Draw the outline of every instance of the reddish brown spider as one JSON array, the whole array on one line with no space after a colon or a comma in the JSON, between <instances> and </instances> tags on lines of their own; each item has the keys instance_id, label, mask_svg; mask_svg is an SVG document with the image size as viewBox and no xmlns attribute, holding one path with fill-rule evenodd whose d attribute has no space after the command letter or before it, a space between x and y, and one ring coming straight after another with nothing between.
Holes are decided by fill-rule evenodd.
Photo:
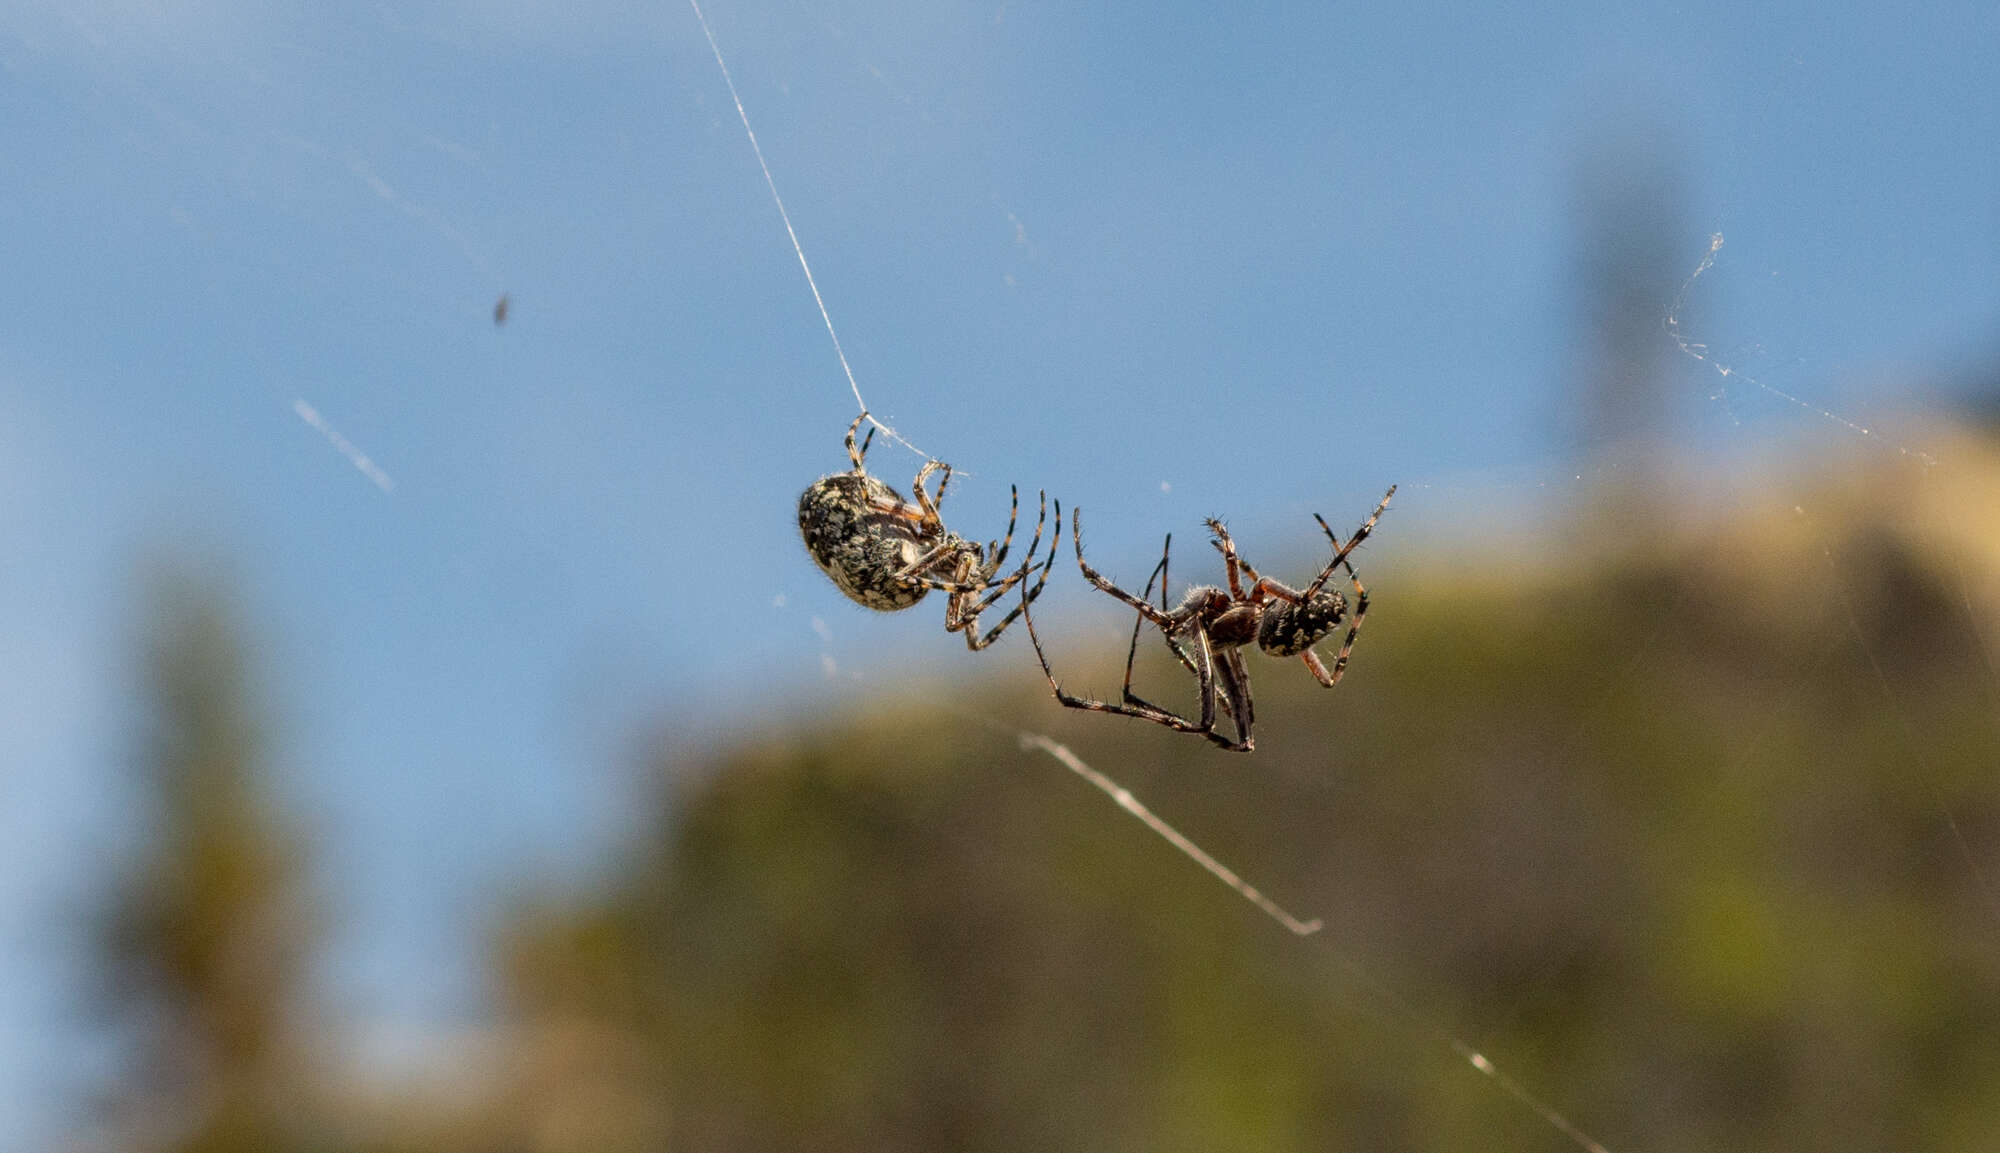
<instances>
[{"instance_id":1,"label":"reddish brown spider","mask_svg":"<svg viewBox=\"0 0 2000 1153\"><path fill-rule=\"evenodd\" d=\"M1094 586L1138 610L1119 704L1067 694L1054 677L1024 600L1021 609L1038 657L1055 696L1063 706L1141 718L1181 732L1197 734L1230 751L1249 752L1254 748L1250 679L1240 651L1250 644L1276 657L1298 656L1321 684L1331 689L1342 678L1368 606L1368 593L1349 562L1349 554L1371 533L1395 493L1394 486L1352 537L1343 543L1321 517L1314 515L1335 550L1332 559L1302 591L1261 575L1240 556L1225 527L1215 518L1207 521L1216 548L1224 559L1227 589L1203 585L1187 589L1178 607L1168 609L1168 574L1171 534L1141 596L1134 597L1093 570L1083 558L1079 510L1073 512L1073 538L1081 572ZM1181 664L1197 677L1201 716L1197 723L1133 694L1131 682L1139 635L1147 621L1156 626ZM1324 587L1342 565L1348 569L1354 594L1352 621L1330 673L1312 646L1335 630L1348 615L1347 597ZM1235 726L1235 740L1217 732L1218 701ZM1157 607L1149 602L1155 579L1160 583L1161 602Z\"/></svg>"}]
</instances>

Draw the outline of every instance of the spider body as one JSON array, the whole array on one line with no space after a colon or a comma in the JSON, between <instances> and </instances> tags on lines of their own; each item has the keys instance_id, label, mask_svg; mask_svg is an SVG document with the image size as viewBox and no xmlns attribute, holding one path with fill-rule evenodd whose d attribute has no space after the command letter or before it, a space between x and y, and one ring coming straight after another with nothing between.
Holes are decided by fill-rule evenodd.
<instances>
[{"instance_id":1,"label":"spider body","mask_svg":"<svg viewBox=\"0 0 2000 1153\"><path fill-rule=\"evenodd\" d=\"M1261 650L1275 657L1289 657L1303 654L1338 627L1348 612L1345 599L1339 592L1322 591L1296 604L1279 600L1266 605L1255 640Z\"/></svg>"},{"instance_id":2,"label":"spider body","mask_svg":"<svg viewBox=\"0 0 2000 1153\"><path fill-rule=\"evenodd\" d=\"M1033 572L1047 510L1045 497L1025 564L1000 577L1018 517L1018 489L1012 490L1012 508L1006 536L984 547L945 528L938 510L951 476L951 466L935 460L925 462L913 481L914 503L905 500L891 485L865 472L864 459L873 432L857 446L856 433L867 416L865 412L850 425L845 442L852 470L820 478L802 493L798 509L799 529L812 560L846 596L869 609L891 612L913 607L936 588L950 593L946 613L946 631L964 633L968 647L976 652L990 645L1023 610L1015 609L983 636L979 630L979 615ZM1061 532L1059 501L1055 534L1039 579L1023 595L1031 602L1046 583ZM926 487L931 474L943 472L934 494Z\"/></svg>"},{"instance_id":3,"label":"spider body","mask_svg":"<svg viewBox=\"0 0 2000 1153\"><path fill-rule=\"evenodd\" d=\"M1368 606L1368 594L1348 560L1350 552L1369 536L1394 494L1394 486L1354 535L1343 543L1321 517L1315 517L1334 548L1333 558L1303 591L1262 576L1237 553L1233 540L1219 520L1208 519L1213 544L1224 559L1227 587L1197 586L1187 589L1177 607L1167 608L1170 534L1142 595L1135 597L1097 573L1082 557L1080 511L1073 514L1073 535L1080 571L1094 586L1137 610L1120 703L1100 701L1067 693L1055 679L1029 616L1029 631L1046 676L1059 702L1067 707L1132 716L1203 737L1229 751L1250 752L1254 747L1254 709L1242 649L1253 646L1276 658L1299 657L1323 687L1333 688L1343 675ZM1131 681L1140 631L1149 622L1159 629L1169 649L1197 679L1201 713L1197 722L1146 701L1132 692ZM1346 565L1354 592L1351 624L1330 673L1312 647L1350 619L1347 597L1324 587L1336 571ZM1236 732L1233 739L1216 730L1220 712L1226 711ZM1154 581L1160 582L1160 604L1150 602Z\"/></svg>"},{"instance_id":4,"label":"spider body","mask_svg":"<svg viewBox=\"0 0 2000 1153\"><path fill-rule=\"evenodd\" d=\"M1218 650L1239 648L1257 642L1263 610L1261 605L1239 603L1224 590L1211 586L1195 586L1186 591L1179 606L1164 614L1177 625L1171 632L1184 633L1194 628L1206 634L1212 649Z\"/></svg>"},{"instance_id":5,"label":"spider body","mask_svg":"<svg viewBox=\"0 0 2000 1153\"><path fill-rule=\"evenodd\" d=\"M807 488L800 498L798 516L801 533L811 558L845 595L864 606L879 611L897 611L914 606L926 596L932 587L919 578L897 575L917 563L928 549L921 525L900 512L909 507L891 485L858 471L825 477ZM945 543L955 548L964 543L948 533Z\"/></svg>"}]
</instances>

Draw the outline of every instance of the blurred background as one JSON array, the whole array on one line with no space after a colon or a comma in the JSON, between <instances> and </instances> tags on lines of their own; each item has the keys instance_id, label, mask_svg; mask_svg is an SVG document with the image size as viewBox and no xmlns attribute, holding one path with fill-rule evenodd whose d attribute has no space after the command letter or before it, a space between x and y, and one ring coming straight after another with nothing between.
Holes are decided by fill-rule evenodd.
<instances>
[{"instance_id":1,"label":"blurred background","mask_svg":"<svg viewBox=\"0 0 2000 1153\"><path fill-rule=\"evenodd\" d=\"M1019 628L977 655L942 630L943 598L888 616L848 603L808 562L792 518L800 489L838 467L854 400L691 7L458 0L389 7L20 0L0 10L0 541L0 1148L33 1150L1574 1149L1452 1050L1458 1037L1612 1149L1984 1149L2000 1125L2000 170L2000 16L1978 4L1896 12L1852 5L1224 7L723 2L706 11L868 403L914 445L961 468L947 513L967 537L999 535L1011 482L1083 508L1095 565L1135 588L1176 533L1175 583L1216 578L1200 520L1220 514L1261 570L1300 582L1326 559L1314 512L1350 532L1393 482L1397 498L1357 563L1375 599L1346 680L1329 694L1296 665L1257 658L1258 752L1238 758L1148 724L1056 708ZM1068 687L1115 696L1131 622L1061 560L1037 614ZM1285 906L1328 927L1292 938L1013 733L1061 739ZM1190 680L1154 642L1138 667L1144 695L1193 708ZM923 458L879 438L869 465L902 489Z\"/></svg>"}]
</instances>

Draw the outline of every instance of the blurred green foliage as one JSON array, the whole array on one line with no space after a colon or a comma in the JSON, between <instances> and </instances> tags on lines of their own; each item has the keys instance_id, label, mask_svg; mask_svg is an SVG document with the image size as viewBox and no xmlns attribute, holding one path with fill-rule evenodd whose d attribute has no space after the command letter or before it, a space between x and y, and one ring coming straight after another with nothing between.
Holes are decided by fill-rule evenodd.
<instances>
[{"instance_id":1,"label":"blurred green foliage","mask_svg":"<svg viewBox=\"0 0 2000 1153\"><path fill-rule=\"evenodd\" d=\"M1783 502L1690 527L1626 500L1639 532L1587 527L1575 537L1624 545L1525 565L1501 555L1475 565L1401 555L1386 530L1363 563L1377 598L1348 678L1329 694L1296 665L1257 659L1258 752L1241 758L1134 720L1057 709L1017 635L991 654L986 679L873 698L865 715L822 716L763 731L711 760L663 759L652 816L603 887L523 906L495 941L498 1060L442 1098L420 1081L393 1108L319 1095L317 1146L385 1150L860 1150L1571 1149L1569 1141L1452 1052L1458 1036L1615 1150L1972 1149L2000 1133L2000 788L2000 682L1989 657L1997 503L1901 467L1811 483L1810 516ZM254 730L237 704L243 677L213 616L193 614L157 662L163 722L152 761L163 834L119 918L115 954L159 1006L159 1049L200 1056L201 1077L179 1079L177 1149L285 1148L296 1089L278 1075L286 978L302 944L294 852L256 794ZM1047 733L1072 747L1292 911L1327 921L1320 936L1293 938L1045 756L1019 745L1010 727ZM1054 656L1075 687L1115 691L1124 642L1081 629ZM1154 643L1141 672L1147 691L1187 703L1189 681ZM1987 448L1961 445L1958 477L2000 476Z\"/></svg>"},{"instance_id":2,"label":"blurred green foliage","mask_svg":"<svg viewBox=\"0 0 2000 1153\"><path fill-rule=\"evenodd\" d=\"M107 963L106 1005L129 1042L132 1064L108 1104L107 1127L122 1145L187 1153L233 1153L310 1148L305 1039L298 1035L296 984L313 940L296 832L280 818L269 792L267 753L248 655L221 589L187 574L161 573L150 588L145 676L152 711L137 761L140 791L150 823L100 926Z\"/></svg>"},{"instance_id":3,"label":"blurred green foliage","mask_svg":"<svg viewBox=\"0 0 2000 1153\"><path fill-rule=\"evenodd\" d=\"M628 1054L619 1095L647 1102L653 1130L625 1147L719 1150L1569 1148L1569 1141L1454 1056L1445 1034L1459 1035L1615 1149L1965 1149L2000 1133L2000 898L1999 684L1981 639L1993 569L1964 567L1992 515L1923 473L1820 481L1810 517L1786 505L1692 528L1627 499L1616 515L1641 520L1577 535L1626 544L1552 565L1428 572L1419 560L1370 572L1378 598L1349 679L1327 694L1298 667L1258 660L1259 752L1236 758L1145 723L1053 708L1016 637L989 678L766 736L711 764L666 763L655 831L600 902L536 914L537 933L514 942L513 1020L526 1044L553 1012L594 1014ZM1044 756L1017 748L1006 725L1063 739L1289 908L1328 921L1319 938L1291 938ZM1080 686L1115 691L1119 668L1076 650L1057 657ZM1156 650L1141 677L1185 692L1187 678Z\"/></svg>"}]
</instances>

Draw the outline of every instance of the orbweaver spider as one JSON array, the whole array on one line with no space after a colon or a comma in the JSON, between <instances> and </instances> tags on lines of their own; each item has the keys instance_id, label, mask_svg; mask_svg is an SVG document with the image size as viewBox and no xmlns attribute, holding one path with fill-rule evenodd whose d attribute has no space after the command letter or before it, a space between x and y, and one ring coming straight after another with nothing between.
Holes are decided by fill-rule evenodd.
<instances>
[{"instance_id":1,"label":"orbweaver spider","mask_svg":"<svg viewBox=\"0 0 2000 1153\"><path fill-rule=\"evenodd\" d=\"M1073 539L1081 572L1095 587L1137 609L1120 704L1067 694L1055 678L1024 602L1021 606L1038 659L1058 701L1066 707L1138 717L1181 732L1198 734L1228 751L1252 752L1254 712L1248 671L1240 650L1251 644L1276 657L1299 656L1321 685L1331 689L1342 678L1368 607L1368 593L1349 562L1349 553L1370 535L1394 494L1394 486L1352 537L1343 543L1321 517L1314 515L1335 550L1331 561L1303 591L1261 575L1239 555L1225 527L1217 519L1207 519L1213 543L1224 559L1227 590L1204 585L1187 589L1179 606L1169 610L1167 581L1171 534L1141 596L1135 597L1094 571L1083 558L1079 510L1073 513ZM1131 684L1139 634L1146 621L1157 627L1180 663L1197 677L1201 715L1197 723L1134 695ZM1347 598L1324 587L1339 567L1347 566L1354 593L1352 622L1330 673L1312 646L1335 630L1348 613ZM1218 700L1237 731L1234 741L1217 732ZM1160 606L1149 603L1155 579L1160 583Z\"/></svg>"},{"instance_id":2,"label":"orbweaver spider","mask_svg":"<svg viewBox=\"0 0 2000 1153\"><path fill-rule=\"evenodd\" d=\"M1061 529L1059 500L1049 557L1033 587L1023 589L1023 603L981 636L980 615L1031 574L1048 512L1045 492L1025 564L995 581L1008 552L1018 516L1018 490L1010 486L1012 508L1005 538L984 548L946 529L938 511L952 473L951 466L936 460L925 462L913 481L916 504L907 503L890 485L866 473L863 462L874 430L856 447L856 433L868 414L864 411L851 425L844 440L853 469L821 478L806 489L799 500L798 519L804 542L816 565L851 599L875 611L899 611L919 603L933 588L949 592L945 625L948 632L963 632L969 650L978 651L992 644L1041 592L1054 563ZM935 494L926 490L927 478L941 470L943 474Z\"/></svg>"}]
</instances>

